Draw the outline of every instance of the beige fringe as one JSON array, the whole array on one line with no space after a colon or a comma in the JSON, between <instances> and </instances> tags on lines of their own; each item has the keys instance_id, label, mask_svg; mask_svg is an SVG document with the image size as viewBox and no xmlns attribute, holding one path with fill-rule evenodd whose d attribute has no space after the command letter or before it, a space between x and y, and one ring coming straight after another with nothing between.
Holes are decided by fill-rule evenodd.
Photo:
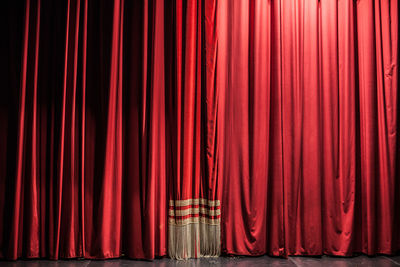
<instances>
[{"instance_id":1,"label":"beige fringe","mask_svg":"<svg viewBox=\"0 0 400 267\"><path fill-rule=\"evenodd\" d=\"M202 222L197 223L191 223L183 225L177 224L169 224L169 231L168 250L170 258L181 260L190 258L209 257L216 257L220 255L220 224L215 225Z\"/></svg>"}]
</instances>

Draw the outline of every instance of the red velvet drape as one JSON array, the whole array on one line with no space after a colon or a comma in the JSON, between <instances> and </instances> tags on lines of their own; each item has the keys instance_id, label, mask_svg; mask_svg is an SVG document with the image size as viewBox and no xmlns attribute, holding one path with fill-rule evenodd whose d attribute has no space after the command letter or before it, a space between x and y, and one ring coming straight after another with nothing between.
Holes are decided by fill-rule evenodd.
<instances>
[{"instance_id":1,"label":"red velvet drape","mask_svg":"<svg viewBox=\"0 0 400 267\"><path fill-rule=\"evenodd\" d=\"M218 50L217 65L217 89L225 94L222 99L225 107L219 129L223 129L223 172L221 176L224 180L222 206L222 246L225 253L258 255L268 253L275 255L350 255L355 252L389 254L399 250L400 209L399 194L399 176L398 33L398 1L365 0L355 1L328 0L280 1L261 1L221 1L218 15L219 21Z\"/></svg>"},{"instance_id":2,"label":"red velvet drape","mask_svg":"<svg viewBox=\"0 0 400 267\"><path fill-rule=\"evenodd\" d=\"M201 216L219 223L221 230L220 245L222 254L259 255L349 255L360 252L370 254L383 253L390 254L400 250L400 165L398 61L398 0L295 0L243 0L227 1L205 0L182 1L146 0L139 1L45 0L8 1L2 9L2 36L6 36L2 57L0 104L0 258L38 257L61 258L81 257L90 258L130 257L150 259L171 254L168 233L176 234L171 225L185 201L201 210L187 216Z\"/></svg>"},{"instance_id":3,"label":"red velvet drape","mask_svg":"<svg viewBox=\"0 0 400 267\"><path fill-rule=\"evenodd\" d=\"M97 258L119 257L124 254L133 258L152 258L165 255L167 251L166 240L167 205L164 95L163 32L162 2L69 0L65 1L28 0L24 3L10 1L4 15L8 20L8 72L5 79L8 83L2 90L1 129L0 202L0 258L32 257L69 258L74 257Z\"/></svg>"}]
</instances>

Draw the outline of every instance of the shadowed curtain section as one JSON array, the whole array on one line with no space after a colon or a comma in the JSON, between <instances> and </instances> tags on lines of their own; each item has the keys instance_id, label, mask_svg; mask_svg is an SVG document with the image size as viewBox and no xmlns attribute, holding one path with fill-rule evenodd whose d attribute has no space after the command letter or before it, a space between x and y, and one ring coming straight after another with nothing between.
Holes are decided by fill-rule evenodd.
<instances>
[{"instance_id":1,"label":"shadowed curtain section","mask_svg":"<svg viewBox=\"0 0 400 267\"><path fill-rule=\"evenodd\" d=\"M163 54L159 52L164 43L162 34L164 22L162 17L155 19L161 1L102 1L74 0L62 1L28 1L7 2L5 12L8 53L5 54L8 73L4 78L7 83L1 90L1 156L2 162L0 169L0 257L8 259L42 257L48 257L52 259L80 257L91 258L112 258L124 255L134 258L144 258L149 259L166 254L166 191L164 103Z\"/></svg>"},{"instance_id":2,"label":"shadowed curtain section","mask_svg":"<svg viewBox=\"0 0 400 267\"><path fill-rule=\"evenodd\" d=\"M247 255L314 255L393 254L400 250L400 124L398 72L398 0L380 0L275 0L193 0L189 1L142 0L138 1L120 0L26 0L6 2L1 10L1 35L6 36L1 54L0 123L0 259L47 257L51 259L83 257L101 259L125 256L140 259L160 257L186 258L224 254Z\"/></svg>"}]
</instances>

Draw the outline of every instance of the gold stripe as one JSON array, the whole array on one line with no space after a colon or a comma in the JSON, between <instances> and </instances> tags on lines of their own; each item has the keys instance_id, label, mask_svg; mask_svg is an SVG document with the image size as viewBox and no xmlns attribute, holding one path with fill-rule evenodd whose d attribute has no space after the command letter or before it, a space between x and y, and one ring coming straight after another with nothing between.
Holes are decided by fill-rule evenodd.
<instances>
[{"instance_id":1,"label":"gold stripe","mask_svg":"<svg viewBox=\"0 0 400 267\"><path fill-rule=\"evenodd\" d=\"M199 212L206 215L213 216L220 215L221 213L220 209L211 210L206 208L202 208L192 208L181 210L169 210L169 215L174 216L185 216L191 214L199 214Z\"/></svg>"},{"instance_id":2,"label":"gold stripe","mask_svg":"<svg viewBox=\"0 0 400 267\"><path fill-rule=\"evenodd\" d=\"M207 218L203 217L191 217L182 220L180 219L169 218L169 224L172 225L185 225L195 223L200 223L214 225L219 225L220 223L220 218L214 219Z\"/></svg>"},{"instance_id":3,"label":"gold stripe","mask_svg":"<svg viewBox=\"0 0 400 267\"><path fill-rule=\"evenodd\" d=\"M170 200L169 205L172 206L181 207L179 206L196 205L200 205L198 204L207 205L213 207L220 206L220 200L210 200L201 198L199 199L195 199L177 200Z\"/></svg>"}]
</instances>

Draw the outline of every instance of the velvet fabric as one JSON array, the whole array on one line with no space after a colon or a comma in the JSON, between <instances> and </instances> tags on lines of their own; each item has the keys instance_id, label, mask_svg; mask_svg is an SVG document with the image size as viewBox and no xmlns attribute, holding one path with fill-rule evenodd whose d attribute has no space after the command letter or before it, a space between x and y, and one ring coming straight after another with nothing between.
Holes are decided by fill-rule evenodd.
<instances>
[{"instance_id":1,"label":"velvet fabric","mask_svg":"<svg viewBox=\"0 0 400 267\"><path fill-rule=\"evenodd\" d=\"M180 209L170 203L195 199L210 210L194 215L219 221L221 233L219 242L221 254L248 255L315 255L392 254L400 250L400 124L398 72L398 0L232 0L175 0L105 1L83 0L25 0L6 2L1 10L1 35L7 37L3 40L0 103L0 259L48 257L52 259L80 257L101 259L125 256L140 259L151 259L169 254L168 233L170 213Z\"/></svg>"},{"instance_id":2,"label":"velvet fabric","mask_svg":"<svg viewBox=\"0 0 400 267\"><path fill-rule=\"evenodd\" d=\"M399 180L398 33L398 1L344 1L340 0L264 1L221 1L219 10L218 51L226 51L217 55L217 88L222 96L224 116L219 121L224 141L221 176L224 180L222 206L222 245L224 253L246 255L316 255L325 254L347 256L357 252L371 254L382 253L389 254L399 250Z\"/></svg>"}]
</instances>

